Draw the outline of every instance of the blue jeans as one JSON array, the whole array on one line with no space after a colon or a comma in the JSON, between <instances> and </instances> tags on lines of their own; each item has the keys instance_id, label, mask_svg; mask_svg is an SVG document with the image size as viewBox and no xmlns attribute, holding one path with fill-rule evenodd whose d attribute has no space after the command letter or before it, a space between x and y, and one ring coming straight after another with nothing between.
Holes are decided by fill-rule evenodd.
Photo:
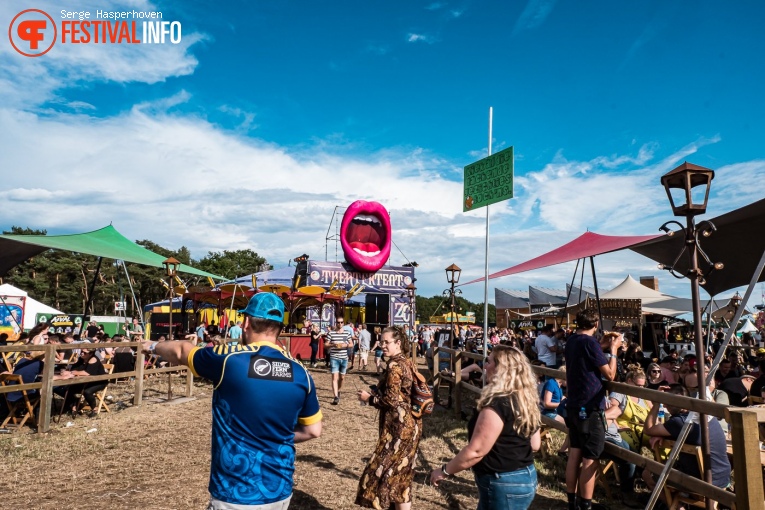
<instances>
[{"instance_id":1,"label":"blue jeans","mask_svg":"<svg viewBox=\"0 0 765 510\"><path fill-rule=\"evenodd\" d=\"M537 488L537 473L533 463L529 466L512 472L476 475L475 479L479 494L479 499L477 510L526 510L533 501Z\"/></svg>"},{"instance_id":2,"label":"blue jeans","mask_svg":"<svg viewBox=\"0 0 765 510\"><path fill-rule=\"evenodd\" d=\"M342 375L346 374L347 369L348 365L348 360L346 357L341 359L330 359L331 373L339 373Z\"/></svg>"},{"instance_id":3,"label":"blue jeans","mask_svg":"<svg viewBox=\"0 0 765 510\"><path fill-rule=\"evenodd\" d=\"M635 475L636 467L635 465L616 457L612 457L604 453L604 457L613 459L619 469L619 475L622 492L631 492L633 489L633 483ZM606 441L621 447L627 450L630 450L629 445L621 436L618 441L612 437L608 437Z\"/></svg>"}]
</instances>

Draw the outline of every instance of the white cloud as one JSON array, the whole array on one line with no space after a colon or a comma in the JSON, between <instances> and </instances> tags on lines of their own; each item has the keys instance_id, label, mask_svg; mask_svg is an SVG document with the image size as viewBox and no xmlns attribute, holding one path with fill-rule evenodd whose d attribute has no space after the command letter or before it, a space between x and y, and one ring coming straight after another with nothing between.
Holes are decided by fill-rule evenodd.
<instances>
[{"instance_id":1,"label":"white cloud","mask_svg":"<svg viewBox=\"0 0 765 510\"><path fill-rule=\"evenodd\" d=\"M132 239L151 239L166 247L188 246L197 258L209 251L244 248L256 250L278 266L301 252L321 260L326 252L332 261L336 251L333 240L325 247L325 238L334 206L344 207L356 199L378 200L391 212L395 241L409 260L419 261L418 288L426 295L438 294L445 286L443 269L454 261L464 269L464 281L483 275L484 210L462 214L461 168L425 150L392 148L362 155L327 144L290 150L218 127L201 118L169 113L162 108L190 97L183 91L167 99L139 105L114 117L97 118L81 113L39 114L0 108L0 146L5 170L3 191L4 225L47 229L51 233L94 230L113 221L116 228ZM651 233L670 215L658 177L700 146L720 139L698 140L657 163L650 159L650 146L636 149L636 154L595 156L589 161L568 161L560 154L541 169L516 176L516 199L492 206L490 269L494 272L544 253L578 236L586 227L604 234ZM730 209L744 204L753 192L748 184L764 174L765 162L759 160L718 169L717 192L726 194L739 187L747 189L724 203ZM632 254L614 254L596 258L601 286L619 283L628 267L637 276L659 272L652 262ZM491 286L522 288L529 283L561 288L570 281L573 264L492 281ZM465 286L466 298L482 300L482 285ZM613 170L614 161L630 167L645 159L646 165L626 173ZM405 263L404 257L394 248L391 264Z\"/></svg>"},{"instance_id":2,"label":"white cloud","mask_svg":"<svg viewBox=\"0 0 765 510\"><path fill-rule=\"evenodd\" d=\"M514 27L513 34L515 35L524 30L529 30L537 28L542 25L553 10L556 0L528 0L527 4L517 21Z\"/></svg>"},{"instance_id":3,"label":"white cloud","mask_svg":"<svg viewBox=\"0 0 765 510\"><path fill-rule=\"evenodd\" d=\"M96 108L95 106L89 103L82 101L71 101L67 103L66 102L66 106L72 109L77 111L88 110L95 110Z\"/></svg>"},{"instance_id":4,"label":"white cloud","mask_svg":"<svg viewBox=\"0 0 765 510\"><path fill-rule=\"evenodd\" d=\"M431 36L423 34L409 33L407 36L407 42L423 42L429 44L435 43L435 39Z\"/></svg>"},{"instance_id":5,"label":"white cloud","mask_svg":"<svg viewBox=\"0 0 765 510\"><path fill-rule=\"evenodd\" d=\"M258 127L254 122L256 115L254 112L249 112L237 107L232 107L227 105L223 105L217 109L221 112L229 114L237 118L241 118L242 119L241 123L237 126L237 130L244 132L248 132Z\"/></svg>"},{"instance_id":6,"label":"white cloud","mask_svg":"<svg viewBox=\"0 0 765 510\"><path fill-rule=\"evenodd\" d=\"M395 240L408 259L420 261L418 286L425 293L437 293L442 286L442 268L456 261L472 278L483 273L484 210L461 214L462 183L442 177L462 171L426 151L390 149L361 157L332 153L331 146L294 151L222 130L202 119L166 113L166 108L190 98L183 90L172 97L137 106L117 116L100 120L83 114L40 115L6 109L0 110L0 129L7 134L0 142L7 174L0 197L6 205L5 224L45 228L51 232L92 230L111 222L130 238L148 238L168 247L189 246L195 256L223 249L253 248L277 264L305 251L320 259L325 251L325 236L334 206L344 207L357 198L381 201L391 211ZM491 270L499 270L547 251L575 237L586 228L609 234L652 232L669 210L657 178L698 147L720 138L695 142L657 163L629 172L613 172L615 164L650 163L650 147L641 147L635 155L596 156L590 161L568 161L560 154L542 168L516 177L516 200L492 206ZM718 192L727 194L733 189L752 190L747 184L762 174L765 162L755 161L718 169ZM555 287L565 285L573 268L560 267L491 282L492 286L517 287L528 281ZM642 265L626 266L616 254L616 264L598 263L602 281L618 283L626 267L653 268L651 261L641 260ZM464 288L470 298L480 300L480 284ZM753 191L745 191L728 206L748 200ZM394 249L392 264L404 263L404 258ZM333 259L335 248L331 240L326 250ZM237 114L238 109L225 106L222 110Z\"/></svg>"},{"instance_id":7,"label":"white cloud","mask_svg":"<svg viewBox=\"0 0 765 510\"><path fill-rule=\"evenodd\" d=\"M0 44L0 143L4 181L0 193L4 206L4 225L47 229L51 233L94 230L111 222L130 239L150 239L166 247L188 246L195 257L225 249L252 248L279 266L297 254L308 253L314 258L335 257L334 241L324 242L333 209L359 199L378 200L391 211L395 241L409 260L418 260L418 288L426 295L438 294L445 286L443 269L454 261L463 268L466 280L483 274L484 209L462 214L462 167L424 149L386 148L369 154L339 135L290 150L246 134L255 128L255 113L234 105L222 105L219 110L242 121L238 129L227 131L198 116L179 114L174 107L194 99L186 90L136 105L111 117L94 117L94 106L84 101L66 101L56 96L60 87L96 81L153 83L193 72L197 62L188 48L205 36L184 33L185 45L156 47L148 55L110 45L79 52L67 47L53 58L29 59L10 53ZM653 232L670 214L658 177L703 146L721 141L719 136L698 139L661 160L655 160L656 144L645 144L626 154L594 155L587 161L571 161L560 150L548 164L516 176L516 199L491 206L491 271L496 271L544 253L576 237L586 228L608 234ZM732 209L760 197L757 185L765 172L765 161L755 160L718 168L713 197L724 196L726 200L713 200L711 211ZM601 287L614 285L623 279L627 266L637 275L657 273L653 263L634 254L611 254L596 259ZM494 286L522 288L529 283L561 288L570 280L574 263L490 282ZM524 26L530 28L548 15L553 3L534 2ZM483 298L480 284L464 288L467 297L477 301ZM409 33L407 41L433 43L431 35ZM399 265L406 260L395 248L390 263ZM151 4L139 0L125 5L150 10ZM63 111L39 110L49 100ZM14 9L0 3L1 16Z\"/></svg>"}]
</instances>

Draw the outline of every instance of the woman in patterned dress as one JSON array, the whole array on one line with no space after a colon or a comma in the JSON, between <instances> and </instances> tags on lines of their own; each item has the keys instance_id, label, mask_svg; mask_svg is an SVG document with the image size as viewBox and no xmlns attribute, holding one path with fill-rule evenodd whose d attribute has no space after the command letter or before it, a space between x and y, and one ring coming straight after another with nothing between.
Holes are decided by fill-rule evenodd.
<instances>
[{"instance_id":1,"label":"woman in patterned dress","mask_svg":"<svg viewBox=\"0 0 765 510\"><path fill-rule=\"evenodd\" d=\"M380 437L367 466L362 474L357 493L356 504L364 507L378 509L387 509L394 506L396 510L410 510L412 497L411 493L416 453L422 430L422 420L414 417L411 412L411 395L414 369L408 357L410 350L410 341L401 329L394 327L388 327L383 330L381 342L383 351L389 361L376 391L371 394L365 391L358 391L359 400L380 409Z\"/></svg>"}]
</instances>

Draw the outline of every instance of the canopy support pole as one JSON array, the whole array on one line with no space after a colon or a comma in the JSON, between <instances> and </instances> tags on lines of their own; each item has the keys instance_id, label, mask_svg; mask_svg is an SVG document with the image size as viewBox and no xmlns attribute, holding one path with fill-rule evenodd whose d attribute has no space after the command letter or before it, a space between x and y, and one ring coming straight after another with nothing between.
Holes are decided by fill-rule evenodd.
<instances>
[{"instance_id":1,"label":"canopy support pole","mask_svg":"<svg viewBox=\"0 0 765 510\"><path fill-rule=\"evenodd\" d=\"M93 280L91 284L90 290L83 314L86 319L89 319L89 316L94 294L95 288L102 263L103 258L99 256Z\"/></svg>"},{"instance_id":2,"label":"canopy support pole","mask_svg":"<svg viewBox=\"0 0 765 510\"><path fill-rule=\"evenodd\" d=\"M121 259L121 264L124 270L131 292L135 309L138 313L140 320L140 322L144 328L145 332L145 326L143 314L143 310L139 307L132 284L125 262Z\"/></svg>"},{"instance_id":3,"label":"canopy support pole","mask_svg":"<svg viewBox=\"0 0 765 510\"><path fill-rule=\"evenodd\" d=\"M591 269L593 278L593 282L598 310L598 316L600 317L598 330L602 333L603 331L603 323L601 311L601 304L599 296L599 292L596 277L596 273L594 263L594 257L591 256L590 259Z\"/></svg>"},{"instance_id":4,"label":"canopy support pole","mask_svg":"<svg viewBox=\"0 0 765 510\"><path fill-rule=\"evenodd\" d=\"M561 314L561 317L565 312L566 316L566 322L569 323L568 316L568 307L576 276L578 271L579 265L581 259L577 259L577 264L576 262L575 270L572 276L572 281L567 293L567 297L564 309ZM581 288L580 291L581 293Z\"/></svg>"},{"instance_id":5,"label":"canopy support pole","mask_svg":"<svg viewBox=\"0 0 765 510\"><path fill-rule=\"evenodd\" d=\"M687 419L676 441L671 450L664 467L659 477L646 507L646 510L652 510L663 488L666 483L669 472L676 459L683 444L684 444L697 413L691 413ZM706 375L706 387L711 382L735 331L733 328L728 328L723 342L715 358L709 371ZM747 303L765 266L765 251L764 251L752 277L742 300L742 305ZM735 311L734 322L737 324L745 309L745 306L741 306Z\"/></svg>"}]
</instances>

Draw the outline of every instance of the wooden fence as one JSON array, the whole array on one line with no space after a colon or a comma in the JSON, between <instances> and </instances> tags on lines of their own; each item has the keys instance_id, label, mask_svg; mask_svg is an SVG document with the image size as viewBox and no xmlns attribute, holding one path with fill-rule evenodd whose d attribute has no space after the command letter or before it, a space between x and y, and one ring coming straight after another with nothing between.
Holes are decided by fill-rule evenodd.
<instances>
[{"instance_id":1,"label":"wooden fence","mask_svg":"<svg viewBox=\"0 0 765 510\"><path fill-rule=\"evenodd\" d=\"M669 473L669 481L692 492L712 499L728 507L740 510L765 510L765 492L763 488L763 467L760 454L759 423L765 422L765 408L739 408L616 382L605 382L607 390L689 410L726 420L731 426L733 457L733 468L735 475L735 494L685 474L673 468ZM443 381L450 384L450 400L457 415L461 414L462 398L462 389L480 395L481 389L461 380L460 372L467 364L484 359L482 355L440 347L434 349L434 387L436 391ZM664 469L664 464L606 441L605 452L614 457L624 460L658 475ZM449 353L450 366L456 377L441 374L438 370L439 363L438 352ZM565 371L533 366L534 373L565 380ZM566 425L542 415L543 425L567 433Z\"/></svg>"},{"instance_id":2,"label":"wooden fence","mask_svg":"<svg viewBox=\"0 0 765 510\"><path fill-rule=\"evenodd\" d=\"M193 375L187 366L177 366L144 369L144 355L141 349L142 342L110 342L95 344L89 343L30 345L18 345L0 346L0 353L12 353L37 352L44 351L44 365L41 382L30 383L0 387L0 394L24 390L40 390L40 408L38 421L38 432L46 432L50 430L53 395L53 388L57 387L104 381L113 381L120 379L133 377L135 387L133 404L140 407L143 397L143 388L145 376L153 374L168 374L168 398L172 398L171 379L173 374L186 374L186 386L185 397L191 397L193 389ZM71 379L59 380L54 380L55 359L57 351L67 351L85 349L99 349L108 347L112 348L125 347L138 347L133 371L93 376L79 376Z\"/></svg>"}]
</instances>

